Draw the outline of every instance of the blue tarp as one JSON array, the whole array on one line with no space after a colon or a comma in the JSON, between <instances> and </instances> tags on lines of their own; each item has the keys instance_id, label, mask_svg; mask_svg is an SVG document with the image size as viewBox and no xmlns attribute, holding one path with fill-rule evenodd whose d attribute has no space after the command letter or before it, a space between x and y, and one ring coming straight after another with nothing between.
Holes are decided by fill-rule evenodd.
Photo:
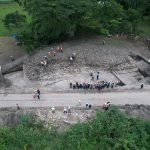
<instances>
[{"instance_id":1,"label":"blue tarp","mask_svg":"<svg viewBox=\"0 0 150 150\"><path fill-rule=\"evenodd\" d=\"M16 34L14 34L9 37L13 38L15 41L16 39Z\"/></svg>"}]
</instances>

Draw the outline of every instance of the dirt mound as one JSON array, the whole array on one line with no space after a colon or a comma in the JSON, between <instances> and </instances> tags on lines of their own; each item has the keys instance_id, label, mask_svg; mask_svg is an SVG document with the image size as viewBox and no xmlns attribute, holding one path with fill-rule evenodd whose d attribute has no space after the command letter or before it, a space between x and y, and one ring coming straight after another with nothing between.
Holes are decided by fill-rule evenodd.
<instances>
[{"instance_id":1,"label":"dirt mound","mask_svg":"<svg viewBox=\"0 0 150 150\"><path fill-rule=\"evenodd\" d=\"M49 57L47 52L52 51L49 46L44 48L33 56L31 56L24 66L24 70L27 77L32 80L41 80L43 76L47 75L54 74L56 70L61 70L70 72L76 69L79 69L86 66L93 68L98 67L107 70L118 64L126 63L127 65L128 60L128 54L132 51L140 52L142 47L143 50L143 45L139 46L138 44L132 43L125 40L118 39L111 37L113 38L99 37L95 37L93 38L76 40L74 41L70 41L58 44L56 45L63 45L64 53L60 53L56 54L56 57ZM72 55L75 51L76 55L76 60L74 63L70 63L68 57ZM44 60L44 56L48 57L47 65L48 66L44 67L39 63ZM145 51L142 53L150 56L149 52L144 47ZM105 39L106 43L105 45L101 44L103 39ZM57 46L56 46L52 46L50 47L57 48Z\"/></svg>"}]
</instances>

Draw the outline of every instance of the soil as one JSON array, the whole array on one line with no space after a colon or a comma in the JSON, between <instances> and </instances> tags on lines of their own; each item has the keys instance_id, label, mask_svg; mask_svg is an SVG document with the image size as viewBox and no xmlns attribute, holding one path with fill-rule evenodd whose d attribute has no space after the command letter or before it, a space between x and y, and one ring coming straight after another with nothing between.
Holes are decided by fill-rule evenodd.
<instances>
[{"instance_id":1,"label":"soil","mask_svg":"<svg viewBox=\"0 0 150 150\"><path fill-rule=\"evenodd\" d=\"M75 108L71 108L71 115L63 113L63 108L61 107L57 107L55 113L52 113L51 108L20 108L18 111L17 107L15 108L6 108L0 109L0 126L3 127L5 126L10 127L14 127L19 124L21 123L21 116L24 116L29 115L32 120L33 121L37 121L41 120L44 124L45 126L52 125L56 127L58 131L60 131L61 132L66 130L73 125L79 123L81 123L89 121L95 117L97 109L98 110L103 111L102 108L103 107L95 107L91 109L87 109L79 106L80 107ZM134 117L138 117L146 120L150 120L150 106L138 105L127 105L123 106L119 106L120 110L130 116Z\"/></svg>"},{"instance_id":2,"label":"soil","mask_svg":"<svg viewBox=\"0 0 150 150\"><path fill-rule=\"evenodd\" d=\"M16 45L16 41L13 39L9 37L0 37L0 66L5 64L6 63L12 62L11 61L11 56L14 56L15 59L19 58L25 55L25 51L23 50L24 49Z\"/></svg>"}]
</instances>

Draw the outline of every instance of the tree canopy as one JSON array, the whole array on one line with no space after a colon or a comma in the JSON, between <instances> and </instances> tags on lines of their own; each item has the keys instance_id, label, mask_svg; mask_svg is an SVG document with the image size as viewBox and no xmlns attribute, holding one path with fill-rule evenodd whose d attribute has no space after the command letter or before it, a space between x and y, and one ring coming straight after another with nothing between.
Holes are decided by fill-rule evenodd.
<instances>
[{"instance_id":1,"label":"tree canopy","mask_svg":"<svg viewBox=\"0 0 150 150\"><path fill-rule=\"evenodd\" d=\"M82 30L87 29L94 30L92 31L100 34L104 34L133 33L137 33L137 24L145 15L150 16L149 10L150 2L149 0L75 0L32 0L16 0L29 14L32 18L32 22L28 26L28 31L24 30L21 34L22 38L22 43L28 45L28 47L33 48L38 46L42 44L48 44L54 41L72 37L74 36ZM31 39L26 39L27 36Z\"/></svg>"},{"instance_id":2,"label":"tree canopy","mask_svg":"<svg viewBox=\"0 0 150 150\"><path fill-rule=\"evenodd\" d=\"M15 11L17 12L7 14L5 17L5 19L3 20L5 27L9 29L10 30L13 28L15 28L21 25L21 24L26 22L26 16L21 14L20 15L18 11Z\"/></svg>"}]
</instances>

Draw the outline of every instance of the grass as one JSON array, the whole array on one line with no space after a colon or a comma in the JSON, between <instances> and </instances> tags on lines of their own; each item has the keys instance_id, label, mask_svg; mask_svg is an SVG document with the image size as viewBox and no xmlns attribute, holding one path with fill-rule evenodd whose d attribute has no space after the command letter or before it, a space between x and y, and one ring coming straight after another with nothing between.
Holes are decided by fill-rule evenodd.
<instances>
[{"instance_id":1,"label":"grass","mask_svg":"<svg viewBox=\"0 0 150 150\"><path fill-rule=\"evenodd\" d=\"M145 17L139 24L138 26L138 30L145 34L146 36L150 37L150 15L149 17Z\"/></svg>"},{"instance_id":2,"label":"grass","mask_svg":"<svg viewBox=\"0 0 150 150\"><path fill-rule=\"evenodd\" d=\"M13 30L14 31L10 31L6 29L2 21L2 19L4 19L7 14L10 13L17 11L22 14L25 14L27 17L27 22L29 22L31 20L27 13L28 12L23 11L23 8L19 6L16 2L11 2L9 3L0 3L0 36L8 36L12 34L16 33L20 31L24 28L24 26ZM5 1L10 1L8 0L0 0L0 2Z\"/></svg>"}]
</instances>

